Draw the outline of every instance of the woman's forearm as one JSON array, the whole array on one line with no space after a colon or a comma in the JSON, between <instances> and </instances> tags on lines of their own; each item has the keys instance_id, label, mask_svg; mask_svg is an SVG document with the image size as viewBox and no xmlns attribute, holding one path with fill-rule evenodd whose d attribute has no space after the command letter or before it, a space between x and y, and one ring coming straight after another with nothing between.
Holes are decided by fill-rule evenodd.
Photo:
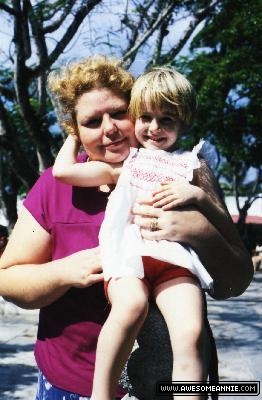
<instances>
[{"instance_id":1,"label":"woman's forearm","mask_svg":"<svg viewBox=\"0 0 262 400\"><path fill-rule=\"evenodd\" d=\"M17 265L4 269L0 269L0 295L20 307L27 309L37 309L48 305L55 301L60 297L71 287L64 282L61 278L61 272L58 266L55 266L56 262L39 265Z\"/></svg>"},{"instance_id":2,"label":"woman's forearm","mask_svg":"<svg viewBox=\"0 0 262 400\"><path fill-rule=\"evenodd\" d=\"M99 282L103 281L99 247L90 249L82 250L61 259L39 264L5 265L0 268L0 295L10 301L23 308L30 309L41 308L52 303L61 297L70 287L85 288Z\"/></svg>"},{"instance_id":3,"label":"woman's forearm","mask_svg":"<svg viewBox=\"0 0 262 400\"><path fill-rule=\"evenodd\" d=\"M237 243L233 244L228 241L206 220L205 227L202 225L201 233L190 238L190 244L198 254L201 261L212 277L214 281L214 287L213 298L221 299L241 295L247 288L252 280L254 271L251 259L248 252L242 243Z\"/></svg>"},{"instance_id":4,"label":"woman's forearm","mask_svg":"<svg viewBox=\"0 0 262 400\"><path fill-rule=\"evenodd\" d=\"M27 209L22 208L20 212L18 220L13 230L6 248L0 259L0 296L1 296L23 308L32 309L44 307L52 303L62 296L71 287L84 288L103 280L103 276L101 272L101 264L99 247L79 251L60 259L51 261L52 245L52 239L50 235L34 218Z\"/></svg>"}]
</instances>

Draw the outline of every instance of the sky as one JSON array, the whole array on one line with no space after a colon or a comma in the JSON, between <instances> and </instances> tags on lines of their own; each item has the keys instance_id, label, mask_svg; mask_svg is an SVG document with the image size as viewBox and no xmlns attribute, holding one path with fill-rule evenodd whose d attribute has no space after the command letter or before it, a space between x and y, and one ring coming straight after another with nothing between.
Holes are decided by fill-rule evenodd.
<instances>
[{"instance_id":1,"label":"sky","mask_svg":"<svg viewBox=\"0 0 262 400\"><path fill-rule=\"evenodd\" d=\"M98 53L108 54L108 47L102 44L104 39L100 32L105 33L107 31L119 29L119 4L118 7L117 12L114 12L114 7L110 6L110 13L105 14L99 6L97 8L93 18L87 17L72 41L68 46L63 54L58 61L59 64L74 58L85 57L91 54ZM8 23L6 18L1 18L0 37L0 62L6 65L7 59L14 49L12 43L10 46L12 35L12 22ZM167 47L169 43L174 43L179 39L181 34L188 25L190 21L189 18L182 18L174 25L166 39ZM130 69L136 76L142 73L147 62L147 57L145 53L143 54L140 53ZM63 25L49 40L49 48L51 49L59 38L63 33L68 25ZM125 44L124 40L124 36L114 35L110 36L115 39L115 44L120 47L124 48ZM187 54L189 44L182 50L181 54ZM7 17L7 14L1 11L3 16ZM146 51L150 51L151 46L149 46Z\"/></svg>"}]
</instances>

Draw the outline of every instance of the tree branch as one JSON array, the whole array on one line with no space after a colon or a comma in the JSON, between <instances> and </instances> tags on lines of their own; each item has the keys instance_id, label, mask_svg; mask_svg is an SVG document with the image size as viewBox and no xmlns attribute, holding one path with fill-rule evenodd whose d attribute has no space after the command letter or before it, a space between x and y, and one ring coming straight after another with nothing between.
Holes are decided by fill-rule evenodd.
<instances>
[{"instance_id":1,"label":"tree branch","mask_svg":"<svg viewBox=\"0 0 262 400\"><path fill-rule=\"evenodd\" d=\"M33 35L37 50L37 54L39 58L39 65L42 65L48 57L48 52L44 34L41 23L42 21L40 17L35 14L34 10L29 0L24 0L28 3L29 15L29 19L31 26L32 35ZM38 100L39 102L38 115L41 116L46 114L46 74L44 70L42 70L40 76L36 79L38 79Z\"/></svg>"},{"instance_id":2,"label":"tree branch","mask_svg":"<svg viewBox=\"0 0 262 400\"><path fill-rule=\"evenodd\" d=\"M1 84L0 85L0 94L6 98L7 100L12 101L14 100L15 96L13 91L5 86Z\"/></svg>"},{"instance_id":3,"label":"tree branch","mask_svg":"<svg viewBox=\"0 0 262 400\"><path fill-rule=\"evenodd\" d=\"M41 72L43 70L49 69L62 53L71 40L74 36L84 19L94 7L103 0L90 0L87 5L80 7L76 13L72 22L69 26L66 32L58 43L54 49L46 59L40 67L40 65L33 69L31 72L33 76L38 76Z\"/></svg>"},{"instance_id":4,"label":"tree branch","mask_svg":"<svg viewBox=\"0 0 262 400\"><path fill-rule=\"evenodd\" d=\"M155 49L155 51L151 61L147 64L146 69L153 65L157 65L160 64L159 59L160 61L161 55L161 53L164 39L166 36L168 32L168 28L169 22L172 17L172 14L170 14L163 22L159 30L158 36L156 40Z\"/></svg>"},{"instance_id":5,"label":"tree branch","mask_svg":"<svg viewBox=\"0 0 262 400\"><path fill-rule=\"evenodd\" d=\"M15 10L4 3L1 3L0 1L0 10L2 9L4 11L13 16L16 16L16 14Z\"/></svg>"},{"instance_id":6,"label":"tree branch","mask_svg":"<svg viewBox=\"0 0 262 400\"><path fill-rule=\"evenodd\" d=\"M126 8L124 16L121 21L122 24L129 29L130 36L128 39L128 45L125 50L125 54L129 52L134 46L137 40L140 31L143 31L143 24L144 26L146 22L147 24L146 29L147 31L148 27L154 23L156 19L156 17L149 17L149 11L152 5L154 4L155 0L150 1L145 4L147 5L141 6L138 1L138 4L135 3L136 9L139 9L138 16L138 20L134 21L133 22L128 11L128 4L126 4ZM121 28L122 32L123 28ZM137 18L137 13L136 16Z\"/></svg>"},{"instance_id":7,"label":"tree branch","mask_svg":"<svg viewBox=\"0 0 262 400\"><path fill-rule=\"evenodd\" d=\"M42 33L44 34L48 33L52 33L58 29L62 24L64 22L68 15L71 11L76 2L76 0L67 0L67 3L66 1L65 6L61 15L61 16L51 23L47 25L42 27ZM48 16L48 20L51 21L52 17L56 14L57 10L55 8L52 16L51 12Z\"/></svg>"},{"instance_id":8,"label":"tree branch","mask_svg":"<svg viewBox=\"0 0 262 400\"><path fill-rule=\"evenodd\" d=\"M161 24L164 19L171 13L172 13L176 5L173 1L172 3L167 6L167 7L163 9L162 13L160 13L154 22L146 32L140 35L140 36L137 40L135 45L128 51L127 51L123 57L123 59L128 67L129 66L130 66L134 59L139 49Z\"/></svg>"},{"instance_id":9,"label":"tree branch","mask_svg":"<svg viewBox=\"0 0 262 400\"><path fill-rule=\"evenodd\" d=\"M15 173L19 178L22 183L28 188L32 186L38 176L37 170L33 168L23 150L19 144L17 140L17 133L13 124L10 123L7 110L6 110L0 97L0 112L1 130L2 132L0 138L0 147L11 154L12 165L11 166Z\"/></svg>"},{"instance_id":10,"label":"tree branch","mask_svg":"<svg viewBox=\"0 0 262 400\"><path fill-rule=\"evenodd\" d=\"M177 45L169 50L168 53L164 54L158 59L159 65L168 63L176 57L186 44L198 25L214 10L216 6L220 1L221 0L212 0L210 4L206 7L203 9L198 11L195 15L193 19L190 23L182 38L179 41Z\"/></svg>"}]
</instances>

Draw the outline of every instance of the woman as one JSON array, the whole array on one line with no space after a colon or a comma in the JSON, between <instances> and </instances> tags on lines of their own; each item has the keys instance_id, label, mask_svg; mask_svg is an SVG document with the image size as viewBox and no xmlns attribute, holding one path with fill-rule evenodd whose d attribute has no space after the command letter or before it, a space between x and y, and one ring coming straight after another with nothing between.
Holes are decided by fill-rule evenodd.
<instances>
[{"instance_id":1,"label":"woman","mask_svg":"<svg viewBox=\"0 0 262 400\"><path fill-rule=\"evenodd\" d=\"M8 230L6 226L0 225L0 258L2 254L3 253L8 241Z\"/></svg>"},{"instance_id":2,"label":"woman","mask_svg":"<svg viewBox=\"0 0 262 400\"><path fill-rule=\"evenodd\" d=\"M91 396L96 344L101 327L107 316L107 305L104 297L98 245L98 232L102 222L110 188L106 186L95 188L83 188L66 185L54 180L50 168L39 179L28 195L0 263L0 295L24 308L40 308L38 336L35 351L36 360L40 370L39 377L38 399L68 399L74 394L76 400L81 396ZM121 67L118 61L98 56L69 65L59 73L50 77L49 86L58 102L60 122L69 134L77 135L90 159L114 163L122 162L128 156L130 146L135 146L133 122L127 114L133 77ZM242 294L250 282L253 270L250 258L241 241L233 238L231 243L225 242L222 236L199 211L189 208L182 208L178 211L165 211L154 208L149 204L141 203L134 208L134 222L140 226L143 238L175 240L190 244L197 252L214 280L214 297L221 298ZM158 230L150 231L153 218L157 218ZM121 397L124 393L119 389L117 397Z\"/></svg>"}]
</instances>

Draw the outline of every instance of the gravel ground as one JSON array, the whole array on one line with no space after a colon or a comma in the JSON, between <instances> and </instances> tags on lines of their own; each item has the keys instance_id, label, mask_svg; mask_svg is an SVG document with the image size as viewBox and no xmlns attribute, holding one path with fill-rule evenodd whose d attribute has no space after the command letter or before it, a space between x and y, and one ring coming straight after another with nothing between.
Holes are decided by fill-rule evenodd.
<instances>
[{"instance_id":1,"label":"gravel ground","mask_svg":"<svg viewBox=\"0 0 262 400\"><path fill-rule=\"evenodd\" d=\"M33 353L33 349L37 328L38 313L34 311L25 311L9 303L4 302L0 297L0 355L1 359L0 368L0 400L33 400L35 396L37 377L37 370Z\"/></svg>"},{"instance_id":2,"label":"gravel ground","mask_svg":"<svg viewBox=\"0 0 262 400\"><path fill-rule=\"evenodd\" d=\"M258 272L245 294L237 298L219 302L208 298L209 317L218 348L219 368L220 379L224 381L262 381L262 309L261 305L262 295L262 273ZM0 400L34 400L35 396L37 377L37 371L33 354L33 345L35 340L37 327L37 311L24 311L6 302L0 298L0 354L1 358L0 369ZM262 394L256 397L244 395L243 399L262 399ZM235 400L237 396L223 396L223 399Z\"/></svg>"}]
</instances>

